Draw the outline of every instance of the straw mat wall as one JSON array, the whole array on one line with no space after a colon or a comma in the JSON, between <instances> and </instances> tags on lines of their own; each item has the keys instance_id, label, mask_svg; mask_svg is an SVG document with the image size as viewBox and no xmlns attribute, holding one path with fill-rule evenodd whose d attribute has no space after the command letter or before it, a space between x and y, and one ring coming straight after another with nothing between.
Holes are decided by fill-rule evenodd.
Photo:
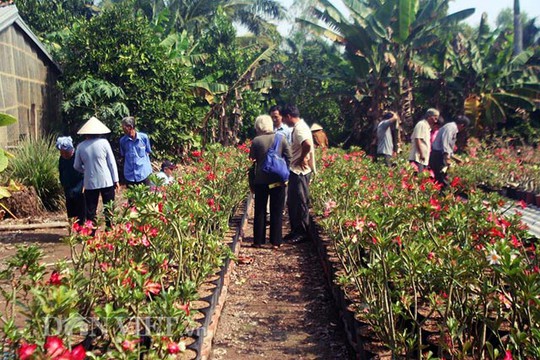
<instances>
[{"instance_id":1,"label":"straw mat wall","mask_svg":"<svg viewBox=\"0 0 540 360\"><path fill-rule=\"evenodd\" d=\"M57 72L41 54L32 41L14 24L10 26L0 33L0 111L15 116L19 122L8 127L0 127L0 147L7 147L15 146L19 141L28 137L33 138L55 127L59 120L59 94L56 86Z\"/></svg>"}]
</instances>

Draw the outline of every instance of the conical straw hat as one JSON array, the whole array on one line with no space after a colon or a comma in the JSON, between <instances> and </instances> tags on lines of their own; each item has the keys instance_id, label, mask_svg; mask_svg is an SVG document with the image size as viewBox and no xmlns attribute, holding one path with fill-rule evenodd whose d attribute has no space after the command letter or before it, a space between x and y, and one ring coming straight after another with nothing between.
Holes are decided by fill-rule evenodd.
<instances>
[{"instance_id":1,"label":"conical straw hat","mask_svg":"<svg viewBox=\"0 0 540 360\"><path fill-rule=\"evenodd\" d=\"M323 130L322 126L316 123L315 123L311 126L310 130L313 131Z\"/></svg>"},{"instance_id":2,"label":"conical straw hat","mask_svg":"<svg viewBox=\"0 0 540 360\"><path fill-rule=\"evenodd\" d=\"M77 133L81 135L90 134L96 135L101 134L106 134L111 132L111 130L104 124L98 119L95 117L91 117L80 129Z\"/></svg>"}]
</instances>

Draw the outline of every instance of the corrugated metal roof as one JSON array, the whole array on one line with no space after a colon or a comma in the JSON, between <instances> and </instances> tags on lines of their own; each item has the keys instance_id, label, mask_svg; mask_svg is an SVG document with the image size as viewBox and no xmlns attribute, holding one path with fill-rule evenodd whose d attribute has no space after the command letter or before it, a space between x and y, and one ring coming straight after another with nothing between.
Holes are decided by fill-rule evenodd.
<instances>
[{"instance_id":1,"label":"corrugated metal roof","mask_svg":"<svg viewBox=\"0 0 540 360\"><path fill-rule=\"evenodd\" d=\"M532 205L528 205L524 208L520 207L517 202L507 202L501 211L513 214L517 212L521 213L521 220L529 226L528 232L535 237L540 239L540 208Z\"/></svg>"},{"instance_id":2,"label":"corrugated metal roof","mask_svg":"<svg viewBox=\"0 0 540 360\"><path fill-rule=\"evenodd\" d=\"M20 30L24 32L36 46L39 50L60 73L61 71L60 66L56 63L40 41L37 37L24 22L20 16L17 7L14 5L8 5L6 6L0 6L0 32L1 32L10 26L13 25L17 26Z\"/></svg>"}]
</instances>

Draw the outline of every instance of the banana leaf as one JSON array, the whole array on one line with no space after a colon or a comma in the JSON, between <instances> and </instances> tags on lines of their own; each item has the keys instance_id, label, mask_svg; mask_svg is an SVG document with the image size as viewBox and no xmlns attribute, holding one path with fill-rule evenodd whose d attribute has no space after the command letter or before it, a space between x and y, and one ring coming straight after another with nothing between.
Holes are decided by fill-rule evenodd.
<instances>
[{"instance_id":1,"label":"banana leaf","mask_svg":"<svg viewBox=\"0 0 540 360\"><path fill-rule=\"evenodd\" d=\"M17 119L14 117L10 115L2 113L0 113L0 126L7 126L13 124L17 122Z\"/></svg>"}]
</instances>

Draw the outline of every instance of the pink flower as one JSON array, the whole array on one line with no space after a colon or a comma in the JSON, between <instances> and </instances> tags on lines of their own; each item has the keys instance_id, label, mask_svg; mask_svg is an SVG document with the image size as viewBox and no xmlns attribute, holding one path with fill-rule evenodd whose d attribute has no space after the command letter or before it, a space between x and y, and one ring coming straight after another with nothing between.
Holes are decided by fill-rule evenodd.
<instances>
[{"instance_id":1,"label":"pink flower","mask_svg":"<svg viewBox=\"0 0 540 360\"><path fill-rule=\"evenodd\" d=\"M18 355L20 360L23 360L30 359L36 350L38 345L34 344L27 344L25 341L21 342L20 348L18 350Z\"/></svg>"},{"instance_id":2,"label":"pink flower","mask_svg":"<svg viewBox=\"0 0 540 360\"><path fill-rule=\"evenodd\" d=\"M140 342L140 339L136 339L138 340L124 340L122 343L122 347L124 350L125 351L133 351L138 343Z\"/></svg>"},{"instance_id":3,"label":"pink flower","mask_svg":"<svg viewBox=\"0 0 540 360\"><path fill-rule=\"evenodd\" d=\"M513 360L513 358L512 354L510 350L506 350L504 359L502 360Z\"/></svg>"},{"instance_id":4,"label":"pink flower","mask_svg":"<svg viewBox=\"0 0 540 360\"><path fill-rule=\"evenodd\" d=\"M147 280L144 285L144 289L146 296L149 296L149 294L157 295L160 293L161 289L161 285L158 283Z\"/></svg>"},{"instance_id":5,"label":"pink flower","mask_svg":"<svg viewBox=\"0 0 540 360\"><path fill-rule=\"evenodd\" d=\"M525 201L521 200L517 202L517 206L522 207L520 208L525 209L527 207L527 203Z\"/></svg>"}]
</instances>

